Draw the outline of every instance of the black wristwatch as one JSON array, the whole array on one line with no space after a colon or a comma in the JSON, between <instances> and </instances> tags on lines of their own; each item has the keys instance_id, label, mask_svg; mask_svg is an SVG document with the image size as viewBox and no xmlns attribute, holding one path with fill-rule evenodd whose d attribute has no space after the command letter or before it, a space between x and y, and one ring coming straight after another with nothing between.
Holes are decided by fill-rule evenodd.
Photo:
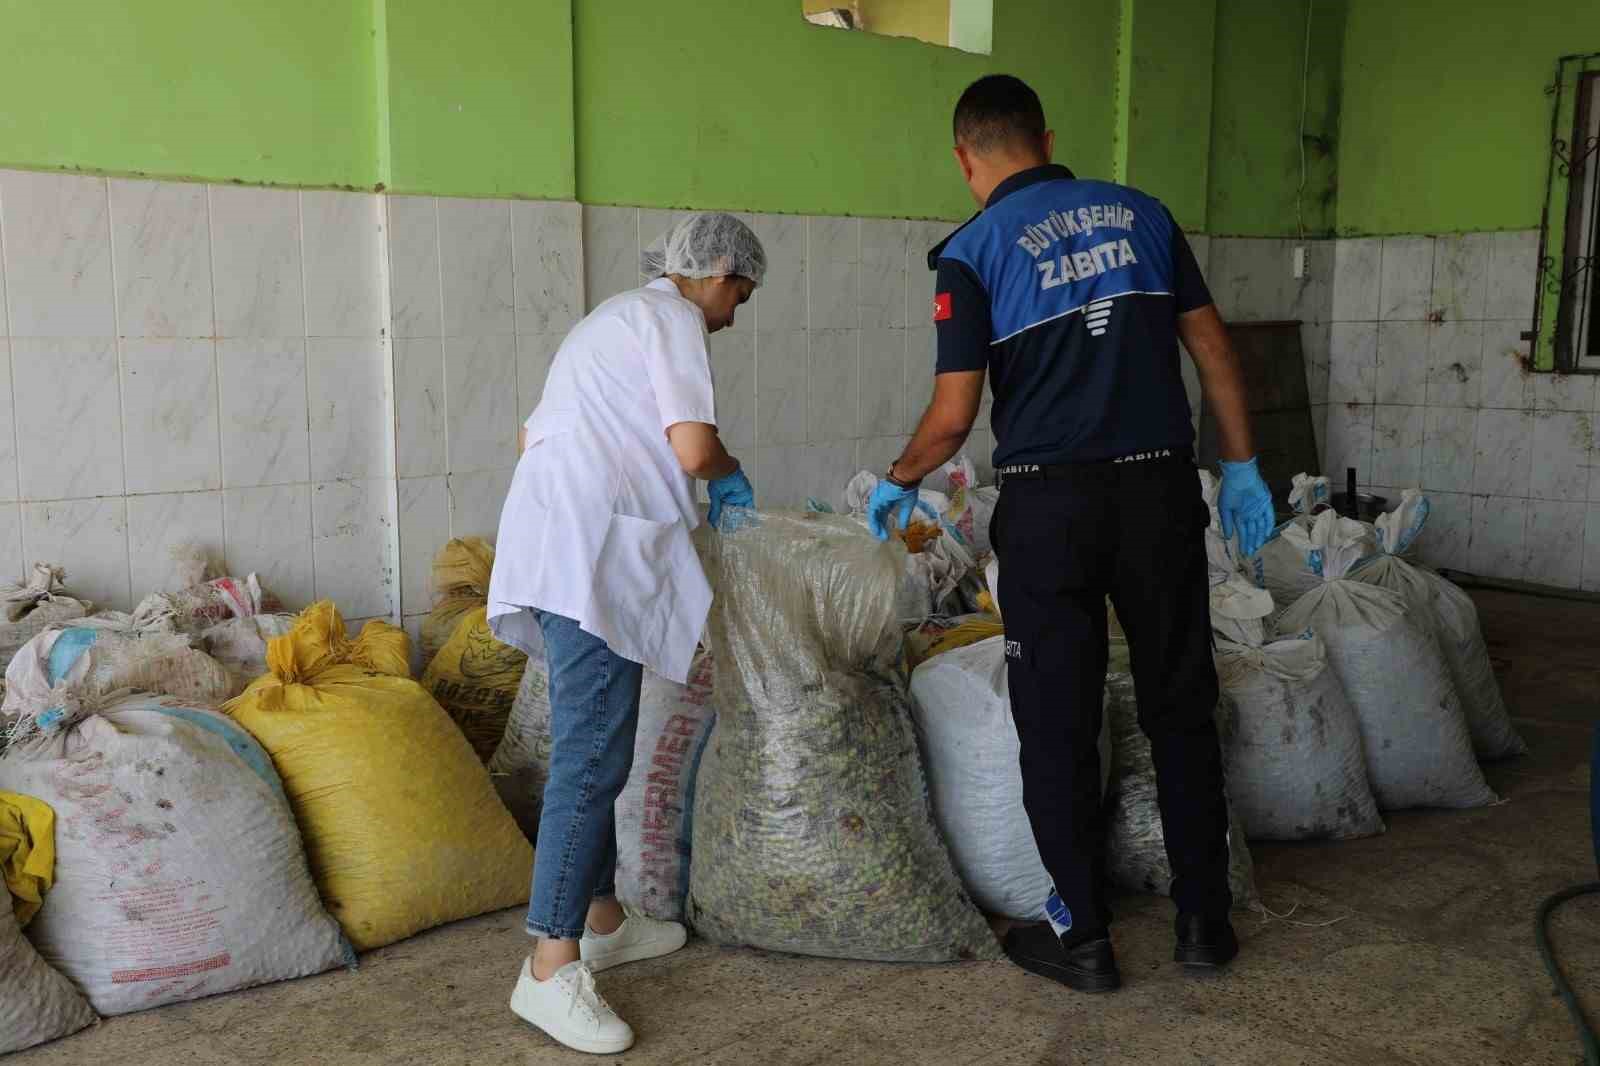
<instances>
[{"instance_id":1,"label":"black wristwatch","mask_svg":"<svg viewBox=\"0 0 1600 1066\"><path fill-rule=\"evenodd\" d=\"M889 468L884 476L887 481L894 485L903 489L914 490L918 488L921 483L921 479L911 482L903 481L895 476L894 471L894 463L891 463Z\"/></svg>"}]
</instances>

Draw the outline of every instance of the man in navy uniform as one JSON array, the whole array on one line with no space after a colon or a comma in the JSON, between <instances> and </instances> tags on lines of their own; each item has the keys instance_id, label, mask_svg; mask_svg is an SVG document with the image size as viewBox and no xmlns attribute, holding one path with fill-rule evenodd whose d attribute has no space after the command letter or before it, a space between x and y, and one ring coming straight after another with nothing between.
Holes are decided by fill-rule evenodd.
<instances>
[{"instance_id":1,"label":"man in navy uniform","mask_svg":"<svg viewBox=\"0 0 1600 1066\"><path fill-rule=\"evenodd\" d=\"M1048 922L1011 931L1005 950L1018 965L1083 991L1119 988L1105 888L1105 837L1097 745L1108 651L1105 600L1109 595L1128 640L1141 726L1151 742L1177 915L1175 961L1190 967L1219 968L1238 954L1230 913L1228 824L1214 711L1219 693L1212 653L1203 531L1210 521L1194 468L1192 415L1180 372L1179 339L1191 355L1218 428L1223 477L1219 506L1224 530L1247 556L1257 551L1274 522L1271 497L1257 470L1238 360L1183 232L1160 201L1126 186L1080 178L1052 160L1053 140L1036 93L1017 78L997 74L971 84L954 109L955 155L980 211L928 255L938 277L933 311L938 343L936 391L912 441L875 490L868 507L875 534L907 521L921 479L956 454L976 420L986 374L993 392L994 464L1003 486L990 533L999 561L1010 696L1021 748L1024 803L1042 859L1057 890L1040 908Z\"/></svg>"}]
</instances>

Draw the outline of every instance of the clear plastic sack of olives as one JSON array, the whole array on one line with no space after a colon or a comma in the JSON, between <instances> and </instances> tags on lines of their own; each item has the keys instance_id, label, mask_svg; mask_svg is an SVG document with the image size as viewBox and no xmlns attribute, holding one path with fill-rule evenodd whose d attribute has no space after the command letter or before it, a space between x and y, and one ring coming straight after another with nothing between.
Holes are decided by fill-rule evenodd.
<instances>
[{"instance_id":1,"label":"clear plastic sack of olives","mask_svg":"<svg viewBox=\"0 0 1600 1066\"><path fill-rule=\"evenodd\" d=\"M716 594L709 623L718 717L704 754L695 795L689 917L698 932L714 942L826 957L925 962L998 957L995 936L964 891L933 819L912 720L895 602L905 559L904 546L879 543L849 518L817 513L762 512L733 531L698 530L696 544Z\"/></svg>"}]
</instances>

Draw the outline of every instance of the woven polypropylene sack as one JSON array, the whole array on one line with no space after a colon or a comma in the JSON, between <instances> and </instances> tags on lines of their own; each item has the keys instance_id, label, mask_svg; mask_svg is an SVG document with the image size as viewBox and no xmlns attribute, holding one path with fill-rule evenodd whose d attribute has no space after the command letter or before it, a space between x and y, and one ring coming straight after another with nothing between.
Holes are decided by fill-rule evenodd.
<instances>
[{"instance_id":1,"label":"woven polypropylene sack","mask_svg":"<svg viewBox=\"0 0 1600 1066\"><path fill-rule=\"evenodd\" d=\"M931 617L961 613L960 590L963 582L975 568L976 562L972 546L958 526L948 520L958 516L952 509L952 497L924 488L919 493L917 509L913 512L913 521L924 523L937 522L941 533L927 543L920 553L904 555L902 579L896 589L896 616L903 625L918 625ZM840 501L861 529L867 529L866 505L880 478L864 470L852 478L841 494ZM953 476L959 483L966 475L957 471ZM963 497L962 514L971 509ZM974 525L969 516L968 526Z\"/></svg>"},{"instance_id":2,"label":"woven polypropylene sack","mask_svg":"<svg viewBox=\"0 0 1600 1066\"><path fill-rule=\"evenodd\" d=\"M915 670L911 684L916 724L937 823L947 842L958 874L978 905L986 912L1020 920L1041 920L1053 883L1039 853L1023 801L1019 738L1011 712L1003 635L940 653ZM1100 736L1102 787L1110 771L1109 733L1103 728Z\"/></svg>"},{"instance_id":3,"label":"woven polypropylene sack","mask_svg":"<svg viewBox=\"0 0 1600 1066\"><path fill-rule=\"evenodd\" d=\"M1150 743L1139 725L1132 675L1115 669L1108 675L1105 690L1105 712L1109 725L1112 766L1107 786L1107 874L1114 883L1134 891L1169 895L1174 875L1166 850L1157 794L1157 782ZM1235 908L1245 908L1258 900L1252 861L1244 830L1230 802L1229 807L1229 884ZM1218 709L1219 727L1226 739L1229 712L1225 705Z\"/></svg>"},{"instance_id":4,"label":"woven polypropylene sack","mask_svg":"<svg viewBox=\"0 0 1600 1066\"><path fill-rule=\"evenodd\" d=\"M550 757L551 737L548 667L542 644L542 631L536 626L529 626L526 635L537 644L527 660L501 741L488 763L491 772L497 774L534 774L533 783L541 794L546 781Z\"/></svg>"},{"instance_id":5,"label":"woven polypropylene sack","mask_svg":"<svg viewBox=\"0 0 1600 1066\"><path fill-rule=\"evenodd\" d=\"M0 1047L2 1055L66 1036L95 1023L96 1016L87 1002L65 977L50 967L24 936L12 912L12 900L4 884L0 882Z\"/></svg>"},{"instance_id":6,"label":"woven polypropylene sack","mask_svg":"<svg viewBox=\"0 0 1600 1066\"><path fill-rule=\"evenodd\" d=\"M1524 754L1529 750L1512 723L1486 649L1475 606L1469 596L1440 575L1387 553L1351 571L1349 579L1367 583L1399 593L1416 614L1429 619L1460 701L1475 753L1481 758L1494 759Z\"/></svg>"},{"instance_id":7,"label":"woven polypropylene sack","mask_svg":"<svg viewBox=\"0 0 1600 1066\"><path fill-rule=\"evenodd\" d=\"M1400 595L1367 583L1342 578L1326 582L1289 607L1279 618L1279 633L1298 634L1310 630L1324 639L1331 663L1358 717L1369 778L1380 809L1483 806L1497 801L1478 768L1457 693L1437 641L1427 623L1418 619Z\"/></svg>"},{"instance_id":8,"label":"woven polypropylene sack","mask_svg":"<svg viewBox=\"0 0 1600 1066\"><path fill-rule=\"evenodd\" d=\"M963 890L932 817L908 702L894 602L905 556L900 546L879 543L850 519L818 514L761 513L735 531L700 531L696 541L716 594L709 622L718 716L701 765L695 796L690 919L713 942L822 956L890 961L935 961L996 956L996 939Z\"/></svg>"},{"instance_id":9,"label":"woven polypropylene sack","mask_svg":"<svg viewBox=\"0 0 1600 1066\"><path fill-rule=\"evenodd\" d=\"M685 918L693 844L693 804L701 758L716 717L713 699L714 659L703 651L693 659L687 684L680 685L646 670L643 682L632 769L627 782L614 807L617 838L617 896L624 905L660 920L681 921Z\"/></svg>"},{"instance_id":10,"label":"woven polypropylene sack","mask_svg":"<svg viewBox=\"0 0 1600 1066\"><path fill-rule=\"evenodd\" d=\"M346 638L343 622L330 601L310 606L289 633L270 642L269 672L227 705L227 711L258 738L274 759L303 834L311 867L324 900L360 951L382 946L436 925L523 903L528 899L533 854L465 737L427 692L409 677L409 644L403 631L381 622L369 622L355 641Z\"/></svg>"},{"instance_id":11,"label":"woven polypropylene sack","mask_svg":"<svg viewBox=\"0 0 1600 1066\"><path fill-rule=\"evenodd\" d=\"M1380 554L1353 567L1347 576L1398 592L1419 616L1429 620L1457 690L1476 754L1485 760L1525 754L1528 749L1512 725L1484 643L1475 606L1464 592L1432 571L1403 559L1423 529L1432 506L1420 489L1404 489L1398 506L1377 518L1374 531Z\"/></svg>"},{"instance_id":12,"label":"woven polypropylene sack","mask_svg":"<svg viewBox=\"0 0 1600 1066\"><path fill-rule=\"evenodd\" d=\"M617 841L616 892L623 905L655 919L680 921L684 919L690 867L693 798L699 763L716 714L712 703L713 659L702 650L692 661L688 683L683 686L645 670L630 775L614 806ZM547 665L542 654L529 658L503 738L490 763L491 772L514 779L518 790L539 798L547 781L552 747Z\"/></svg>"},{"instance_id":13,"label":"woven polypropylene sack","mask_svg":"<svg viewBox=\"0 0 1600 1066\"><path fill-rule=\"evenodd\" d=\"M120 1014L324 971L350 959L347 947L312 883L298 830L270 758L242 728L214 710L151 695L133 695L96 707L69 704L67 716L18 739L0 760L0 788L36 797L53 807L57 820L55 881L26 933L44 959L82 990L95 1010L104 1015Z\"/></svg>"},{"instance_id":14,"label":"woven polypropylene sack","mask_svg":"<svg viewBox=\"0 0 1600 1066\"><path fill-rule=\"evenodd\" d=\"M1224 750L1229 799L1235 814L1250 839L1284 840L1362 837L1385 831L1368 778L1359 723L1337 677L1327 664L1324 642L1315 635L1257 645L1218 640L1215 658L1221 690L1235 711Z\"/></svg>"},{"instance_id":15,"label":"woven polypropylene sack","mask_svg":"<svg viewBox=\"0 0 1600 1066\"><path fill-rule=\"evenodd\" d=\"M487 607L479 606L465 613L456 624L455 632L428 664L421 683L457 723L483 762L489 761L502 739L528 658L522 651L497 641L486 620Z\"/></svg>"},{"instance_id":16,"label":"woven polypropylene sack","mask_svg":"<svg viewBox=\"0 0 1600 1066\"><path fill-rule=\"evenodd\" d=\"M233 694L240 692L252 681L266 672L266 650L270 640L287 632L294 625L295 615L269 613L235 618L207 627L199 632L197 644L227 669L233 680Z\"/></svg>"},{"instance_id":17,"label":"woven polypropylene sack","mask_svg":"<svg viewBox=\"0 0 1600 1066\"><path fill-rule=\"evenodd\" d=\"M182 633L197 633L231 619L247 619L255 616L282 612L282 605L276 596L262 587L255 573L242 577L225 576L199 582L174 592L152 593L140 602L133 612L134 622L144 629L165 628ZM205 573L205 562L199 559L199 575Z\"/></svg>"},{"instance_id":18,"label":"woven polypropylene sack","mask_svg":"<svg viewBox=\"0 0 1600 1066\"><path fill-rule=\"evenodd\" d=\"M12 659L6 670L6 692L0 710L8 719L42 711L55 702L55 690L65 685L82 698L101 698L126 689L170 696L195 705L216 706L237 692L234 675L223 665L193 645L195 637L171 632L141 633L131 628L127 615L115 614L80 620L64 628L47 630L29 641Z\"/></svg>"},{"instance_id":19,"label":"woven polypropylene sack","mask_svg":"<svg viewBox=\"0 0 1600 1066\"><path fill-rule=\"evenodd\" d=\"M50 626L84 617L93 611L93 603L72 596L64 591L65 570L45 564L36 564L27 579L21 585L0 585L0 666L7 665L22 646Z\"/></svg>"},{"instance_id":20,"label":"woven polypropylene sack","mask_svg":"<svg viewBox=\"0 0 1600 1066\"><path fill-rule=\"evenodd\" d=\"M466 537L449 540L436 555L431 572L431 583L434 605L419 627L420 660L424 666L431 664L442 647L450 640L462 618L476 608L486 606L495 552L492 544L480 537Z\"/></svg>"}]
</instances>

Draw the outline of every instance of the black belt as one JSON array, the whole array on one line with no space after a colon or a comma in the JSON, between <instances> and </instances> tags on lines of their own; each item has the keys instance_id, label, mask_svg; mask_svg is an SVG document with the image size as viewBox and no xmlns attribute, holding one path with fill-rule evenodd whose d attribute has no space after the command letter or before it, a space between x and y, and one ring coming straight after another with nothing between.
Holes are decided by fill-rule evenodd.
<instances>
[{"instance_id":1,"label":"black belt","mask_svg":"<svg viewBox=\"0 0 1600 1066\"><path fill-rule=\"evenodd\" d=\"M1155 462L1177 462L1192 463L1192 450L1185 448L1174 447L1145 450L1110 459L1080 463L1050 464L1010 464L996 469L997 482L1001 485L1010 480L1041 480L1060 479L1082 475L1086 470L1102 468L1117 464Z\"/></svg>"}]
</instances>

